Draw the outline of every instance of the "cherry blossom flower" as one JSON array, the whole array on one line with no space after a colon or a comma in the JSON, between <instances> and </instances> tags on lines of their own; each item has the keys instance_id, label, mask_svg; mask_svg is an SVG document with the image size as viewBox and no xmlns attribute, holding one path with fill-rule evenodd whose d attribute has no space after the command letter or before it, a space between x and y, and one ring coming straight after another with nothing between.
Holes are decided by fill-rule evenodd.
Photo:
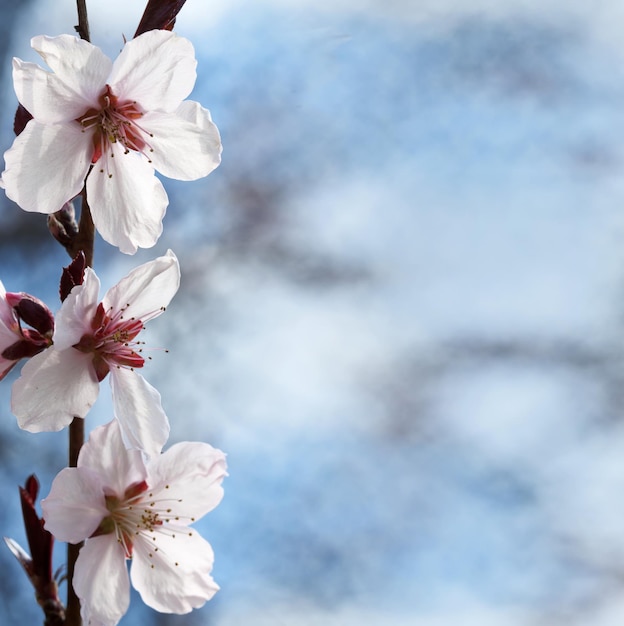
<instances>
[{"instance_id":1,"label":"cherry blossom flower","mask_svg":"<svg viewBox=\"0 0 624 626\"><path fill-rule=\"evenodd\" d=\"M41 503L46 527L58 540L74 543L87 539L76 561L73 586L81 602L83 622L95 626L115 626L129 606L129 580L126 560L131 559L130 580L146 604L161 612L183 614L201 606L214 595L219 588L210 575L214 558L211 546L189 525L216 507L223 497L222 481L226 474L225 454L205 443L189 442L175 444L165 452L145 463L139 451L125 449L118 422L114 421L95 429L80 453L76 468L65 468L54 479L50 493Z\"/></svg>"},{"instance_id":2,"label":"cherry blossom flower","mask_svg":"<svg viewBox=\"0 0 624 626\"><path fill-rule=\"evenodd\" d=\"M29 358L41 352L51 345L54 328L54 319L52 314L45 304L36 298L24 293L7 293L0 280L0 381L4 378L13 367L23 358ZM24 328L22 323L26 324L32 328Z\"/></svg>"},{"instance_id":3,"label":"cherry blossom flower","mask_svg":"<svg viewBox=\"0 0 624 626\"><path fill-rule=\"evenodd\" d=\"M57 431L70 424L75 416L84 417L98 397L100 382L110 373L115 415L119 421L127 447L141 449L149 456L159 454L169 435L169 424L161 405L159 393L134 370L143 367L142 342L136 339L147 322L161 314L178 290L180 277L179 263L172 251L165 255L136 268L106 293L102 301L98 302L99 280L92 268L86 268L83 283L72 288L57 314L52 346L29 360L22 369L21 377L16 380L12 389L12 409L21 428L32 432Z\"/></svg>"},{"instance_id":4,"label":"cherry blossom flower","mask_svg":"<svg viewBox=\"0 0 624 626\"><path fill-rule=\"evenodd\" d=\"M218 131L208 111L196 102L186 100L196 81L194 48L189 41L169 31L149 31L126 43L114 63L96 46L70 35L33 37L31 44L53 71L49 72L37 65L17 59L13 59L13 81L18 100L33 117L5 154L6 168L1 177L7 196L27 211L52 214L81 192L86 180L86 191L95 226L104 239L126 253L132 254L140 247L152 247L160 235L168 199L162 184L154 175L154 168L167 177L182 180L193 180L206 176L220 164L221 145Z\"/></svg>"}]
</instances>

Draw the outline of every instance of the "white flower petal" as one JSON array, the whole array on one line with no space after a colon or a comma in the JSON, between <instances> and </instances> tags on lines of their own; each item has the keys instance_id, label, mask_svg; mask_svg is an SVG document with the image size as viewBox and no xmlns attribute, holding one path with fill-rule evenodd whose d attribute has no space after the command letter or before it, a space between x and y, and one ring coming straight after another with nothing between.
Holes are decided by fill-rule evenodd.
<instances>
[{"instance_id":1,"label":"white flower petal","mask_svg":"<svg viewBox=\"0 0 624 626\"><path fill-rule=\"evenodd\" d=\"M7 359L1 356L3 351L11 346L22 338L20 332L19 325L13 309L6 300L6 292L4 286L0 280L0 382L18 362L12 359Z\"/></svg>"},{"instance_id":2,"label":"white flower petal","mask_svg":"<svg viewBox=\"0 0 624 626\"><path fill-rule=\"evenodd\" d=\"M19 336L15 334L12 330L8 329L4 324L0 322L0 355L7 348L11 346L19 340ZM2 359L1 355L0 359Z\"/></svg>"},{"instance_id":3,"label":"white flower petal","mask_svg":"<svg viewBox=\"0 0 624 626\"><path fill-rule=\"evenodd\" d=\"M72 348L62 351L57 351L52 347L33 357L22 368L21 377L16 380L12 388L11 406L21 428L30 432L57 431L70 424L74 416L84 417L97 398L99 387L91 361L91 355L84 354Z\"/></svg>"},{"instance_id":4,"label":"white flower petal","mask_svg":"<svg viewBox=\"0 0 624 626\"><path fill-rule=\"evenodd\" d=\"M49 494L41 503L46 529L52 533L57 540L76 544L92 535L98 527L103 519L109 515L105 501L105 494L101 477L89 468L65 468L55 477Z\"/></svg>"},{"instance_id":5,"label":"white flower petal","mask_svg":"<svg viewBox=\"0 0 624 626\"><path fill-rule=\"evenodd\" d=\"M6 291L2 282L0 280L0 325L4 326L8 330L17 332L19 331L19 327L14 310L9 304L6 299Z\"/></svg>"},{"instance_id":6,"label":"white flower petal","mask_svg":"<svg viewBox=\"0 0 624 626\"><path fill-rule=\"evenodd\" d=\"M2 312L0 310L0 354L8 347L21 339L21 335L19 333L19 326L15 318L11 318L7 315L8 320L2 316ZM12 313L12 309L7 305L8 310ZM10 325L7 325L6 321L10 321ZM0 303L4 302L0 298ZM0 304L0 309L2 308Z\"/></svg>"},{"instance_id":7,"label":"white flower petal","mask_svg":"<svg viewBox=\"0 0 624 626\"><path fill-rule=\"evenodd\" d=\"M75 286L65 300L56 316L54 336L54 349L61 351L65 350L78 343L84 334L92 331L90 323L97 311L100 282L96 274L91 268L87 267L85 271L83 284Z\"/></svg>"},{"instance_id":8,"label":"white flower petal","mask_svg":"<svg viewBox=\"0 0 624 626\"><path fill-rule=\"evenodd\" d=\"M72 122L53 125L44 125L31 120L20 135L14 140L13 146L4 154L6 168L2 175L7 196L18 204L23 210L49 214L57 211L68 201L77 195L81 190L88 170L93 149L89 134L81 132L80 126Z\"/></svg>"},{"instance_id":9,"label":"white flower petal","mask_svg":"<svg viewBox=\"0 0 624 626\"><path fill-rule=\"evenodd\" d=\"M168 177L179 180L195 180L208 175L220 164L222 148L218 129L212 121L209 111L196 102L184 101L174 114L148 113L140 120L143 127L154 136L149 139L150 146L154 149L150 153L150 157L156 170Z\"/></svg>"},{"instance_id":10,"label":"white flower petal","mask_svg":"<svg viewBox=\"0 0 624 626\"><path fill-rule=\"evenodd\" d=\"M167 526L167 533L161 532L155 533L155 541L151 542L144 539L135 543L135 552L131 568L131 576L132 584L147 605L161 612L183 614L200 607L216 593L219 588L210 575L214 558L211 546L193 529L183 527ZM159 547L156 552L154 546Z\"/></svg>"},{"instance_id":11,"label":"white flower petal","mask_svg":"<svg viewBox=\"0 0 624 626\"><path fill-rule=\"evenodd\" d=\"M107 495L115 494L118 498L122 498L128 486L142 482L147 477L147 473L140 450L127 450L123 443L119 423L116 419L111 422L92 431L87 442L81 449L78 461L78 467L88 469L97 473L106 488Z\"/></svg>"},{"instance_id":12,"label":"white flower petal","mask_svg":"<svg viewBox=\"0 0 624 626\"><path fill-rule=\"evenodd\" d=\"M174 253L170 249L166 255L157 258L134 269L116 285L107 292L102 301L105 309L111 308L115 311L124 310L124 319L133 318L144 320L148 315L150 320L157 315L161 309L168 306L179 287L180 281L180 270L178 261Z\"/></svg>"},{"instance_id":13,"label":"white flower petal","mask_svg":"<svg viewBox=\"0 0 624 626\"><path fill-rule=\"evenodd\" d=\"M4 359L5 358L0 357L0 381L3 380L6 376L17 363L17 361Z\"/></svg>"},{"instance_id":14,"label":"white flower petal","mask_svg":"<svg viewBox=\"0 0 624 626\"><path fill-rule=\"evenodd\" d=\"M43 69L35 64L22 61L14 57L13 62L13 79L15 91L19 101L38 122L49 124L74 121L81 116L90 108L90 104L72 90L56 75Z\"/></svg>"},{"instance_id":15,"label":"white flower petal","mask_svg":"<svg viewBox=\"0 0 624 626\"><path fill-rule=\"evenodd\" d=\"M112 69L113 63L99 48L86 41L70 35L62 35L55 37L42 36L31 38L31 45L39 54L60 80L80 98L92 106L96 105ZM36 117L35 113L29 110Z\"/></svg>"},{"instance_id":16,"label":"white flower petal","mask_svg":"<svg viewBox=\"0 0 624 626\"><path fill-rule=\"evenodd\" d=\"M76 563L73 580L73 586L81 602L81 613L84 625L95 626L115 626L127 611L130 599L129 579L123 549L117 541L113 533L88 539L81 549Z\"/></svg>"},{"instance_id":17,"label":"white flower petal","mask_svg":"<svg viewBox=\"0 0 624 626\"><path fill-rule=\"evenodd\" d=\"M0 320L0 354L7 348L17 342L20 338L18 334L13 330L6 327L4 323Z\"/></svg>"},{"instance_id":18,"label":"white flower petal","mask_svg":"<svg viewBox=\"0 0 624 626\"><path fill-rule=\"evenodd\" d=\"M155 244L162 231L162 222L168 202L168 198L160 181L155 177L153 168L141 154L134 152L124 153L124 147L119 143L114 143L112 147L114 158L105 153L96 164L87 179L86 187L88 200L96 228L107 242L119 248L122 253L134 254L138 247L149 248Z\"/></svg>"},{"instance_id":19,"label":"white flower petal","mask_svg":"<svg viewBox=\"0 0 624 626\"><path fill-rule=\"evenodd\" d=\"M110 373L110 377L115 415L119 421L124 444L128 448L141 450L149 457L158 456L169 436L169 422L162 408L160 395L156 389L147 383L144 378L132 370L113 367Z\"/></svg>"},{"instance_id":20,"label":"white flower petal","mask_svg":"<svg viewBox=\"0 0 624 626\"><path fill-rule=\"evenodd\" d=\"M148 466L149 477L148 482L156 497L165 494L176 503L175 514L188 523L200 518L218 505L223 496L222 480L227 474L226 469L225 454L206 443L196 442L182 442L174 445L161 455L153 459Z\"/></svg>"},{"instance_id":21,"label":"white flower petal","mask_svg":"<svg viewBox=\"0 0 624 626\"><path fill-rule=\"evenodd\" d=\"M172 31L153 30L145 33L127 43L114 63L109 82L114 93L124 100L134 100L146 111L154 110L168 112L174 111L178 106L190 93L196 81L196 61L193 47L190 41L176 35Z\"/></svg>"}]
</instances>

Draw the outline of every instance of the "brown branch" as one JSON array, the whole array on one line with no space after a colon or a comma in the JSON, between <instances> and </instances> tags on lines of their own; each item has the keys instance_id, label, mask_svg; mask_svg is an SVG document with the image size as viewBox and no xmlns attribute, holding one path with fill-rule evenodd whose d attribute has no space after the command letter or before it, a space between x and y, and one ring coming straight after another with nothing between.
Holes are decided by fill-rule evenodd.
<instances>
[{"instance_id":1,"label":"brown branch","mask_svg":"<svg viewBox=\"0 0 624 626\"><path fill-rule=\"evenodd\" d=\"M75 27L76 32L77 32L82 40L90 41L90 36L89 27L86 4L86 0L77 0L78 23Z\"/></svg>"},{"instance_id":2,"label":"brown branch","mask_svg":"<svg viewBox=\"0 0 624 626\"><path fill-rule=\"evenodd\" d=\"M83 199L80 218L79 232L72 242L74 250L69 255L77 254L80 250L84 253L87 267L93 265L94 242L95 230L89 207L86 198L86 192L83 192ZM80 612L80 602L73 588L73 578L76 560L83 543L78 544L67 544L67 594L65 626L81 626L82 622ZM79 453L84 442L84 418L75 416L69 428L69 467L76 467Z\"/></svg>"},{"instance_id":3,"label":"brown branch","mask_svg":"<svg viewBox=\"0 0 624 626\"><path fill-rule=\"evenodd\" d=\"M73 240L73 253L68 250L72 259L81 249L85 256L86 266L93 266L93 258L95 231L91 213L87 201L85 188L82 195L82 203L78 235ZM67 597L65 626L82 626L80 611L80 602L73 588L73 578L75 565L82 543L74 545L68 543L67 550ZM69 428L69 467L76 467L79 453L84 441L84 418L75 416ZM86 4L86 0L77 0L78 24L75 28L82 40L90 41L90 35Z\"/></svg>"},{"instance_id":4,"label":"brown branch","mask_svg":"<svg viewBox=\"0 0 624 626\"><path fill-rule=\"evenodd\" d=\"M67 596L65 626L81 626L82 622L80 612L80 602L75 592L72 584L76 560L83 543L76 544L67 544ZM74 417L69 429L69 467L76 467L79 453L84 441L84 418Z\"/></svg>"}]
</instances>

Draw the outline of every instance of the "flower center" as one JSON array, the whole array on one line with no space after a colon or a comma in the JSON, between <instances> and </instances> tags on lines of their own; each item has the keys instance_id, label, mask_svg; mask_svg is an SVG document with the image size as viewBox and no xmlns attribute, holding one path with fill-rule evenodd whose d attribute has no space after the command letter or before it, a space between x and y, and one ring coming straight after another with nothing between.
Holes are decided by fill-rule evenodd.
<instances>
[{"instance_id":1,"label":"flower center","mask_svg":"<svg viewBox=\"0 0 624 626\"><path fill-rule=\"evenodd\" d=\"M136 101L121 101L111 90L108 84L98 99L99 108L92 108L75 121L81 124L83 132L93 129L93 152L91 161L94 165L109 148L111 144L119 142L124 148L124 153L128 154L131 150L146 155L146 149L153 151L146 138L153 136L142 128L137 121L145 114Z\"/></svg>"},{"instance_id":2,"label":"flower center","mask_svg":"<svg viewBox=\"0 0 624 626\"><path fill-rule=\"evenodd\" d=\"M92 332L84 334L79 342L72 347L84 353L93 353L93 362L99 383L103 380L113 366L134 368L143 367L145 360L139 353L144 342L135 341L136 337L144 327L143 322L135 318L124 319L124 308L116 312L104 310L102 302L97 307L96 313L91 323Z\"/></svg>"},{"instance_id":3,"label":"flower center","mask_svg":"<svg viewBox=\"0 0 624 626\"><path fill-rule=\"evenodd\" d=\"M183 501L167 498L154 498L145 480L127 488L122 498L112 495L105 496L106 506L110 512L109 516L103 519L98 528L92 536L114 533L118 541L123 547L126 558L132 558L134 543L141 539L148 539L150 543L150 550L147 554L151 559L159 549L157 542L157 533L166 533L175 539L175 533L166 526L171 522L179 522L181 518L173 512L173 507ZM193 522L195 518L189 518L184 523ZM165 490L170 488L166 485ZM188 534L193 535L190 530Z\"/></svg>"}]
</instances>

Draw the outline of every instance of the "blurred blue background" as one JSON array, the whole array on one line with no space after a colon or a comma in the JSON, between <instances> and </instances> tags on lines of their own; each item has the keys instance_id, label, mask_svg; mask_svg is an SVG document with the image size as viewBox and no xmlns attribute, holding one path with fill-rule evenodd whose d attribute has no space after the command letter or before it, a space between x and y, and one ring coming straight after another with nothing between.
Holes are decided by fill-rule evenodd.
<instances>
[{"instance_id":1,"label":"blurred blue background","mask_svg":"<svg viewBox=\"0 0 624 626\"><path fill-rule=\"evenodd\" d=\"M223 165L209 177L194 183L164 182L170 198L164 233L156 247L127 258L98 240L95 267L106 289L133 267L173 248L181 261L183 284L166 315L151 323L145 340L156 350L144 376L161 391L172 426L171 441L205 440L227 452L230 471L223 503L197 525L217 553L213 575L223 590L202 609L186 616L157 615L134 597L124 624L235 626L447 626L619 626L624 619L624 253L624 83L623 6L617 2L405 0L363 1L188 0L175 29L195 43L199 66L194 98L210 109L224 139ZM34 293L56 309L59 269L69 261L46 232L44 216L26 214L4 198L0 210L0 277L8 290ZM20 367L0 385L1 532L23 543L16 485L35 471L46 495L53 476L65 465L66 433L35 436L19 431L9 408L10 386ZM4 10L1 137L5 150L12 142L12 118L16 104L10 79L10 56L39 61L28 45L31 35L72 32L76 19L73 3L31 0ZM144 3L116 0L89 6L93 41L114 57L137 25ZM42 623L28 583L7 550L0 551L3 582L0 610L8 623ZM107 384L86 425L102 424L112 416Z\"/></svg>"}]
</instances>

